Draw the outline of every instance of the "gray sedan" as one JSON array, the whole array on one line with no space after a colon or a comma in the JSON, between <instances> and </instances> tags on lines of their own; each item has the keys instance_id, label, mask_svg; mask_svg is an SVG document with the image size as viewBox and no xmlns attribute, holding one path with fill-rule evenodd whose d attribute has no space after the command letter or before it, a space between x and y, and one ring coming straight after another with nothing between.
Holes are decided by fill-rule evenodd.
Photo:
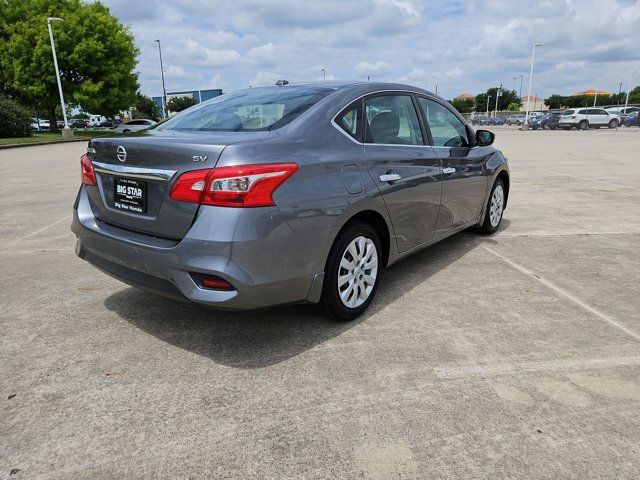
<instances>
[{"instance_id":1,"label":"gray sedan","mask_svg":"<svg viewBox=\"0 0 640 480\"><path fill-rule=\"evenodd\" d=\"M75 203L72 230L77 235L77 254L106 273L129 284L159 294L219 308L246 309L298 302L320 303L331 316L343 320L354 319L368 308L379 286L382 268L464 229L474 227L485 234L497 231L508 199L510 181L506 159L493 145L494 134L485 130L474 131L446 100L424 90L400 84L322 82L247 89L199 104L143 132L93 139L81 160L82 184Z\"/></svg>"}]
</instances>

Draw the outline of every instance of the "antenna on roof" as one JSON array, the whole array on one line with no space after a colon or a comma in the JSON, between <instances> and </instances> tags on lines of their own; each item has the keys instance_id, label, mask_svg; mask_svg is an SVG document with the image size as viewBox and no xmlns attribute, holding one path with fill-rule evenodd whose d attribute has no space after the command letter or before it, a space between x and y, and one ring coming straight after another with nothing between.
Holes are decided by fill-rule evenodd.
<instances>
[{"instance_id":1,"label":"antenna on roof","mask_svg":"<svg viewBox=\"0 0 640 480\"><path fill-rule=\"evenodd\" d=\"M283 79L281 80L276 81L275 85L278 86L283 86L289 84L289 81Z\"/></svg>"}]
</instances>

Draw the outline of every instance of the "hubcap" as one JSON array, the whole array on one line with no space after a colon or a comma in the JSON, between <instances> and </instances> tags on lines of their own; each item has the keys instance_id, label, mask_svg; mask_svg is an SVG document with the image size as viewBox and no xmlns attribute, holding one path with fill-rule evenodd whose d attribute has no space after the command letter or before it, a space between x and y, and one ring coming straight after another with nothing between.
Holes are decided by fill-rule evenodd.
<instances>
[{"instance_id":1,"label":"hubcap","mask_svg":"<svg viewBox=\"0 0 640 480\"><path fill-rule=\"evenodd\" d=\"M502 216L504 204L504 192L502 187L499 183L495 188L492 194L489 215L490 213L490 222L492 227L497 227L500 222Z\"/></svg>"},{"instance_id":2,"label":"hubcap","mask_svg":"<svg viewBox=\"0 0 640 480\"><path fill-rule=\"evenodd\" d=\"M377 250L373 241L369 238L362 236L358 236L348 245L343 254L338 271L338 292L341 300L344 305L349 308L357 308L369 298L377 280L378 263Z\"/></svg>"}]
</instances>

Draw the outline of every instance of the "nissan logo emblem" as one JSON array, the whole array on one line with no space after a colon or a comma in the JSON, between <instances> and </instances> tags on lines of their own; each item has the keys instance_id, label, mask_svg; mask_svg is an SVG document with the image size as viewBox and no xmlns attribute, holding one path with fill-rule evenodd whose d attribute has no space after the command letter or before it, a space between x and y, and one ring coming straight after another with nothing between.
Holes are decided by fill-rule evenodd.
<instances>
[{"instance_id":1,"label":"nissan logo emblem","mask_svg":"<svg viewBox=\"0 0 640 480\"><path fill-rule=\"evenodd\" d=\"M116 155L119 161L121 162L125 162L127 157L126 149L122 146L118 146L117 148Z\"/></svg>"}]
</instances>

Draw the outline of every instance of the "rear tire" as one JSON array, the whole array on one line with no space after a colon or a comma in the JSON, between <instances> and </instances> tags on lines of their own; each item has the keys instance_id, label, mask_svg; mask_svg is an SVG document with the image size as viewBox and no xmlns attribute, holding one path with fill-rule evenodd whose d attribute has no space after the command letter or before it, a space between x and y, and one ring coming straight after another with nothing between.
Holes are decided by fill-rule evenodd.
<instances>
[{"instance_id":1,"label":"rear tire","mask_svg":"<svg viewBox=\"0 0 640 480\"><path fill-rule=\"evenodd\" d=\"M577 129L580 130L587 130L589 127L589 122L586 120L581 120L578 124Z\"/></svg>"},{"instance_id":2,"label":"rear tire","mask_svg":"<svg viewBox=\"0 0 640 480\"><path fill-rule=\"evenodd\" d=\"M617 121L614 119L609 122L608 127L609 128L611 129L616 128L617 124Z\"/></svg>"},{"instance_id":3,"label":"rear tire","mask_svg":"<svg viewBox=\"0 0 640 480\"><path fill-rule=\"evenodd\" d=\"M332 247L327 260L323 288L320 303L325 312L335 319L342 321L350 321L362 314L368 308L374 297L378 287L380 274L382 267L382 252L380 240L375 230L369 224L358 221L350 225L339 234Z\"/></svg>"},{"instance_id":4,"label":"rear tire","mask_svg":"<svg viewBox=\"0 0 640 480\"><path fill-rule=\"evenodd\" d=\"M506 197L506 192L504 184L501 179L497 179L493 186L486 206L484 219L479 229L480 233L489 235L495 233L498 229L501 223L503 214Z\"/></svg>"}]
</instances>

